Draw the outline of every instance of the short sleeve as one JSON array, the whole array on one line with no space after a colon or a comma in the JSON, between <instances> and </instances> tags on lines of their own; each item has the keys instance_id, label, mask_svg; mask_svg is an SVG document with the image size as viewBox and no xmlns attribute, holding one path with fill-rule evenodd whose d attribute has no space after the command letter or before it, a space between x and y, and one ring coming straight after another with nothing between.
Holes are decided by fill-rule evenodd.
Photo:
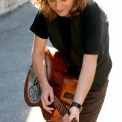
<instances>
[{"instance_id":1,"label":"short sleeve","mask_svg":"<svg viewBox=\"0 0 122 122\"><path fill-rule=\"evenodd\" d=\"M31 31L35 34L41 38L46 39L48 38L48 31L47 26L46 19L42 14L41 12L38 12L30 28Z\"/></svg>"},{"instance_id":2,"label":"short sleeve","mask_svg":"<svg viewBox=\"0 0 122 122\"><path fill-rule=\"evenodd\" d=\"M83 23L84 21L83 26L83 48L84 54L95 54L102 55L104 54L107 41L108 37L108 24L106 15L100 7L95 3L87 7L84 11L83 18L84 18Z\"/></svg>"}]
</instances>

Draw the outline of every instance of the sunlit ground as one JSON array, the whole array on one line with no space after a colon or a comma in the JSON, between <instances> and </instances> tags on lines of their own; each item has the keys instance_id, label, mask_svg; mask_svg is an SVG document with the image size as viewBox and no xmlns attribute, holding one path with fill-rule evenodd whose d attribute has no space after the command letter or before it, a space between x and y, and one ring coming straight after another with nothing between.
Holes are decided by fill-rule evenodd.
<instances>
[{"instance_id":1,"label":"sunlit ground","mask_svg":"<svg viewBox=\"0 0 122 122\"><path fill-rule=\"evenodd\" d=\"M99 1L108 15L110 26L109 31L110 29L110 52L113 62L113 66L109 79L110 82L109 85L106 98L102 109L97 122L122 122L122 94L121 96L122 90L122 84L121 86L122 78L122 47L120 43L121 42L122 42L121 36L122 38L122 13L121 15L122 8L120 2L120 0L113 1L111 0L97 0L95 1ZM45 122L41 114L41 112L39 108L37 107L35 108L31 108L31 109L26 122Z\"/></svg>"},{"instance_id":2,"label":"sunlit ground","mask_svg":"<svg viewBox=\"0 0 122 122\"><path fill-rule=\"evenodd\" d=\"M45 120L44 120L42 115L41 112L40 108L38 107L34 107L33 109L32 107L27 118L27 121L25 122L45 122Z\"/></svg>"}]
</instances>

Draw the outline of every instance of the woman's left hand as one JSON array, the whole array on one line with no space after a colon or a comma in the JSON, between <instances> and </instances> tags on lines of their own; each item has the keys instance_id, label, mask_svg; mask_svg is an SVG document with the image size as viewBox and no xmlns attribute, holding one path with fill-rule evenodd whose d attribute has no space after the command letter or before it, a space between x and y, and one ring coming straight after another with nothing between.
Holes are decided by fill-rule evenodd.
<instances>
[{"instance_id":1,"label":"woman's left hand","mask_svg":"<svg viewBox=\"0 0 122 122\"><path fill-rule=\"evenodd\" d=\"M62 119L63 122L71 122L73 119L74 117L77 121L78 122L79 122L79 109L76 107L74 106L70 108L70 115L65 114L63 118Z\"/></svg>"}]
</instances>

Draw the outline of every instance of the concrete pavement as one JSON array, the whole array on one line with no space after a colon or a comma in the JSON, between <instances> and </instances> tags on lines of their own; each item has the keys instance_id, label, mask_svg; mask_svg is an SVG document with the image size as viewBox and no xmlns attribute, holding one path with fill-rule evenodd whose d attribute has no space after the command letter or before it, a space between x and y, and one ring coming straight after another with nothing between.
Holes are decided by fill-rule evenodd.
<instances>
[{"instance_id":1,"label":"concrete pavement","mask_svg":"<svg viewBox=\"0 0 122 122\"><path fill-rule=\"evenodd\" d=\"M33 41L33 35L29 29L29 28L32 23L34 18L37 11L30 3L27 3L22 6L14 11L2 16L0 16L0 122L45 122L38 107L34 108L32 108L26 105L23 94L24 82L29 66L31 62L31 50ZM109 88L107 93L107 97L105 101L104 106L101 112L99 117L98 122L122 122L121 113L122 107L121 102L122 104L122 98L121 92L122 94L121 81L122 58L121 54L122 50L120 42L121 42L121 31L122 25L121 23L122 19L118 13L116 12L121 11L118 2L116 9L113 10L113 6L115 9L114 3L110 1L107 2L103 0L102 3L104 4L109 16L110 24L110 46L111 54L113 61L113 68L109 78L110 80ZM47 45L50 45L49 41Z\"/></svg>"},{"instance_id":2,"label":"concrete pavement","mask_svg":"<svg viewBox=\"0 0 122 122\"><path fill-rule=\"evenodd\" d=\"M22 5L28 1L30 0L0 0L0 15L4 14L13 10L17 8Z\"/></svg>"},{"instance_id":3,"label":"concrete pavement","mask_svg":"<svg viewBox=\"0 0 122 122\"><path fill-rule=\"evenodd\" d=\"M37 10L28 3L27 3L16 10L2 16L0 16L0 122L26 122L26 120L30 110L30 107L27 106L24 100L23 92L24 82L29 66L31 62L31 50L33 38L33 34L30 32L29 28L32 22L37 11Z\"/></svg>"}]
</instances>

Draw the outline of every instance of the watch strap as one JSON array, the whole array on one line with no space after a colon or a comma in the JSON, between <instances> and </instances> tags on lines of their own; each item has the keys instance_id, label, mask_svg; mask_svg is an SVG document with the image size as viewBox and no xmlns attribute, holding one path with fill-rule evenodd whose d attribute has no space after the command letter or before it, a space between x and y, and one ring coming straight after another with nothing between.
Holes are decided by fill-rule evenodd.
<instances>
[{"instance_id":1,"label":"watch strap","mask_svg":"<svg viewBox=\"0 0 122 122\"><path fill-rule=\"evenodd\" d=\"M76 107L80 110L80 113L82 109L82 105L76 102L72 102L70 106L71 107L75 106Z\"/></svg>"}]
</instances>

